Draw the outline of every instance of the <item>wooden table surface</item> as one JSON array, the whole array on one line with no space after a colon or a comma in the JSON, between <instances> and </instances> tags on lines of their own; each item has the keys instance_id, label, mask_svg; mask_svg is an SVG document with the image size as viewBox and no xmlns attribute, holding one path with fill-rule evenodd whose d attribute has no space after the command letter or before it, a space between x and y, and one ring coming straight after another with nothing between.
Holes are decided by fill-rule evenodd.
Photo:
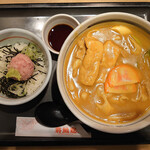
<instances>
[{"instance_id":1,"label":"wooden table surface","mask_svg":"<svg viewBox=\"0 0 150 150\"><path fill-rule=\"evenodd\" d=\"M150 2L150 0L0 0L0 4L9 4L24 3L69 3L74 2L72 3L77 2L86 2L84 3L89 2Z\"/></svg>"},{"instance_id":2,"label":"wooden table surface","mask_svg":"<svg viewBox=\"0 0 150 150\"><path fill-rule=\"evenodd\" d=\"M146 144L142 145L121 145L103 146L99 145L93 146L50 146L42 147L44 146L36 147L38 146L33 147L29 146L31 147L1 147L0 145L0 150L71 150L78 150L76 149L83 150L150 150L150 144ZM0 0L0 4L14 4L21 3L19 4L32 3L72 3L78 3L83 2L87 3L88 2L150 2L150 0Z\"/></svg>"}]
</instances>

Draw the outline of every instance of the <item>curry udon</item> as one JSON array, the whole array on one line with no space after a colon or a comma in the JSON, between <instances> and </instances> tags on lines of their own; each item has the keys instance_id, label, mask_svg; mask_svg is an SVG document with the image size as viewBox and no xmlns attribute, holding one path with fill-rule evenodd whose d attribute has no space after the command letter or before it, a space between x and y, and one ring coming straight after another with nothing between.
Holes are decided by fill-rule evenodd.
<instances>
[{"instance_id":1,"label":"curry udon","mask_svg":"<svg viewBox=\"0 0 150 150\"><path fill-rule=\"evenodd\" d=\"M109 123L125 123L129 122L138 118L148 111L150 104L150 35L144 30L134 25L128 23L122 22L105 22L93 26L88 29L78 36L73 43L68 52L65 60L64 69L64 75L66 87L69 96L76 106L86 114L94 119Z\"/></svg>"}]
</instances>

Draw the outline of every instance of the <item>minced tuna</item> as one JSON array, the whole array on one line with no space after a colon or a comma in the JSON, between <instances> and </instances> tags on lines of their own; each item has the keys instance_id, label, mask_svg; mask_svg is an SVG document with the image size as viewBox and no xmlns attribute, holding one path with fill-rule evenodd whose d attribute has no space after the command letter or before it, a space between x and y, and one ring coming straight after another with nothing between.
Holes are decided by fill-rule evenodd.
<instances>
[{"instance_id":1,"label":"minced tuna","mask_svg":"<svg viewBox=\"0 0 150 150\"><path fill-rule=\"evenodd\" d=\"M20 81L28 80L32 75L34 71L34 65L30 58L24 54L18 53L20 54L18 54L14 57L12 59L10 63L7 68L8 68L8 71L13 68L14 69L18 71L19 71L21 77Z\"/></svg>"}]
</instances>

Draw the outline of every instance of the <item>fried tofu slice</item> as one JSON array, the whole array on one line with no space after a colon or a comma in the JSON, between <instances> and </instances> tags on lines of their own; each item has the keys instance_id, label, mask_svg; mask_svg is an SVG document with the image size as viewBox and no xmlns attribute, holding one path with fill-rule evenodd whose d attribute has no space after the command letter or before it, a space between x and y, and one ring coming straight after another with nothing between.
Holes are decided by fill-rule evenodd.
<instances>
[{"instance_id":1,"label":"fried tofu slice","mask_svg":"<svg viewBox=\"0 0 150 150\"><path fill-rule=\"evenodd\" d=\"M82 60L83 60L84 57L86 52L85 42L82 38L81 41L80 39L78 43L77 46L78 44L78 49L76 53L76 58Z\"/></svg>"},{"instance_id":2,"label":"fried tofu slice","mask_svg":"<svg viewBox=\"0 0 150 150\"><path fill-rule=\"evenodd\" d=\"M115 42L108 40L110 41L107 41L104 43L104 47L102 61L102 65L106 67L111 67L115 66L117 60L120 54L121 50L121 48L114 43Z\"/></svg>"},{"instance_id":3,"label":"fried tofu slice","mask_svg":"<svg viewBox=\"0 0 150 150\"><path fill-rule=\"evenodd\" d=\"M103 43L97 40L89 39L91 38L86 38L85 41L87 49L86 54L84 58L81 67L80 65L79 74L79 80L82 84L86 85L91 86L93 85L97 77L99 72L100 62L102 58L103 48Z\"/></svg>"}]
</instances>

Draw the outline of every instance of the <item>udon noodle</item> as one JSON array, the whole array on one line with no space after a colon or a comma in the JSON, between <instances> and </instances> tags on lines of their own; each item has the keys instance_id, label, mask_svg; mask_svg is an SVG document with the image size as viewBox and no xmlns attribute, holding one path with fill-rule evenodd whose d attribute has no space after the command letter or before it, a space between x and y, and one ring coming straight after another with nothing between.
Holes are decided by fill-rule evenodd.
<instances>
[{"instance_id":1,"label":"udon noodle","mask_svg":"<svg viewBox=\"0 0 150 150\"><path fill-rule=\"evenodd\" d=\"M66 87L69 96L76 106L87 115L93 118L104 122L116 124L121 123L127 123L138 118L148 111L150 104L150 35L143 29L134 25L127 23L113 21L115 22L107 22L101 23L91 27L78 36L73 43L68 52L65 60L64 69L64 75Z\"/></svg>"}]
</instances>

